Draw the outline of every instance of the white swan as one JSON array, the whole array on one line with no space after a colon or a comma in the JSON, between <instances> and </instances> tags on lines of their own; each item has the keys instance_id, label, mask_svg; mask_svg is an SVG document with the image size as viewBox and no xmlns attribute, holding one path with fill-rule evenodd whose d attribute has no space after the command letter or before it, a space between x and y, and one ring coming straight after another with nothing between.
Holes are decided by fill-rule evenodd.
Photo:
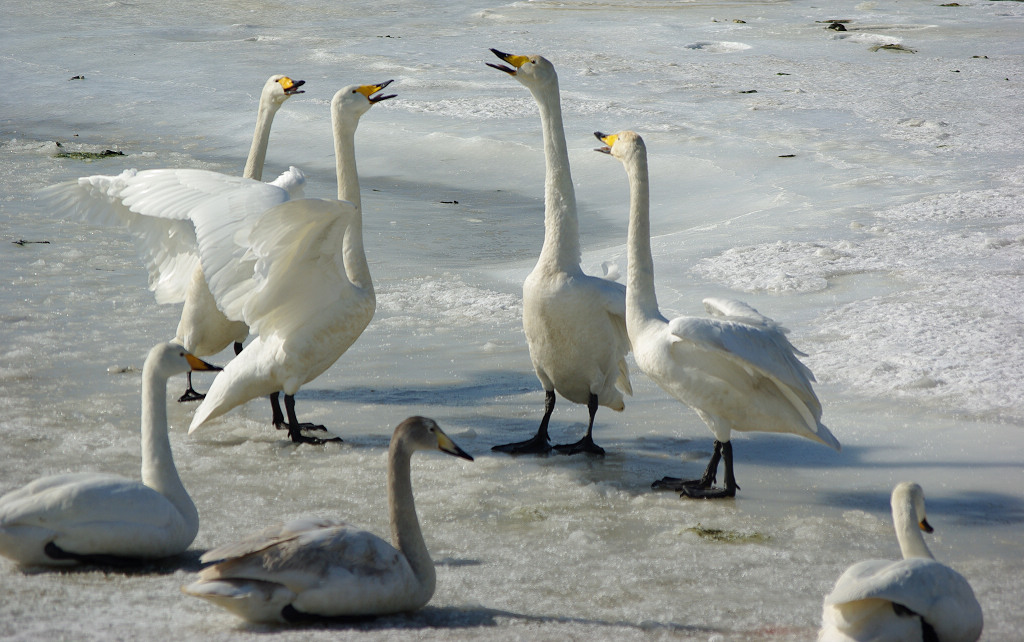
<instances>
[{"instance_id":1,"label":"white swan","mask_svg":"<svg viewBox=\"0 0 1024 642\"><path fill-rule=\"evenodd\" d=\"M695 410L715 436L714 453L700 480L685 481L670 477L656 482L654 486L681 491L684 496L708 498L734 497L738 487L734 475L730 437L732 431L788 432L805 437L839 450L839 442L820 421L821 406L811 386L813 375L797 358L798 352L785 337L784 329L743 302L726 299L704 299L705 309L719 318L678 317L670 321L660 314L655 293L653 263L650 240L649 193L646 149L641 136L627 130L616 135L594 134L609 147L598 149L619 159L625 165L630 187L630 209L627 248L628 254L626 307L629 336L637 365L667 392ZM725 489L712 489L720 458L725 462Z\"/></svg>"},{"instance_id":2,"label":"white swan","mask_svg":"<svg viewBox=\"0 0 1024 642\"><path fill-rule=\"evenodd\" d=\"M201 559L215 564L201 571L199 580L182 589L186 594L206 599L250 621L293 621L322 617L382 615L418 609L429 601L435 589L435 571L418 522L410 478L410 460L414 450L437 450L472 461L472 457L455 444L432 419L410 416L395 429L388 453L387 483L392 545L374 534L343 523L311 518L274 526L239 542L209 551Z\"/></svg>"},{"instance_id":3,"label":"white swan","mask_svg":"<svg viewBox=\"0 0 1024 642\"><path fill-rule=\"evenodd\" d=\"M324 428L297 422L294 407L297 389L322 374L354 343L374 316L375 294L363 247L361 206L353 140L360 117L375 103L393 97L377 95L390 81L377 85L351 86L338 90L331 103L339 200L304 199L288 201L258 213L254 226L249 224L254 215L247 195L227 194L204 203L189 214L195 223L204 272L219 307L228 318L244 320L258 336L218 375L194 416L188 432L257 396L271 396L275 426L287 425L293 442L323 443L321 439L305 435L302 430ZM277 393L284 392L286 417L281 414Z\"/></svg>"},{"instance_id":4,"label":"white swan","mask_svg":"<svg viewBox=\"0 0 1024 642\"><path fill-rule=\"evenodd\" d=\"M242 349L243 344L249 333L249 327L243 322L229 319L219 310L206 282L201 267L197 265L188 286L180 319L173 341L181 345L194 354L204 356L216 354L233 343L236 356ZM252 142L242 176L259 181L262 177L273 119L279 109L290 96L304 92L299 89L306 82L301 80L294 81L285 75L273 75L266 81L260 97L257 120ZM292 167L274 182L288 191L292 199L301 198L305 178L297 168ZM191 373L187 374L187 390L178 401L200 400L206 396L195 391L192 385Z\"/></svg>"},{"instance_id":5,"label":"white swan","mask_svg":"<svg viewBox=\"0 0 1024 642\"><path fill-rule=\"evenodd\" d=\"M934 560L921 533L933 531L926 519L923 490L917 483L903 482L895 487L891 499L893 522L904 560L866 560L853 565L840 576L833 590L824 600L823 625L818 638L819 642L853 642L911 640L934 640L942 642L972 642L980 637L983 626L982 610L967 580L954 570Z\"/></svg>"},{"instance_id":6,"label":"white swan","mask_svg":"<svg viewBox=\"0 0 1024 642\"><path fill-rule=\"evenodd\" d=\"M166 406L166 384L168 377L191 370L218 370L174 344L166 343L154 347L146 358L142 378L142 482L110 474L96 473L66 474L44 477L0 497L0 554L24 565L67 565L79 563L114 563L176 555L186 550L196 536L199 523L198 513L179 477L174 464L168 434Z\"/></svg>"},{"instance_id":7,"label":"white swan","mask_svg":"<svg viewBox=\"0 0 1024 642\"><path fill-rule=\"evenodd\" d=\"M624 409L623 394L632 394L625 356L630 350L625 323L625 288L620 284L584 274L581 268L577 212L563 128L557 75L552 64L541 56L515 56L491 49L494 54L512 66L487 64L513 76L529 89L540 109L546 164L545 193L545 236L539 260L523 284L523 325L533 366L545 392L545 411L536 435L526 441L495 446L493 450L515 454L548 452L551 448L548 435L548 424L555 405L556 391L569 401L587 405L589 414L588 432L579 442L554 447L568 454L583 452L602 456L605 451L594 443L592 436L595 415L599 405L620 411Z\"/></svg>"},{"instance_id":8,"label":"white swan","mask_svg":"<svg viewBox=\"0 0 1024 642\"><path fill-rule=\"evenodd\" d=\"M126 229L132 234L149 273L149 286L160 304L184 303L174 341L196 356L214 355L234 342L236 355L249 333L248 327L239 320L228 320L217 307L201 270L193 224L187 217L188 208L203 198L224 189L235 189L241 183L236 179L219 184L215 177L224 175L194 170L162 169L139 172L130 169L118 176L90 176L48 188L40 194L50 200L58 212L76 213L93 223L114 225ZM275 114L289 97L299 93L304 81L274 74L266 82L261 94L253 139L243 174L244 178L261 181L271 127ZM288 191L287 198L299 198L305 178L297 168L292 167L271 184ZM189 372L186 390L179 402L203 398L193 388Z\"/></svg>"}]
</instances>

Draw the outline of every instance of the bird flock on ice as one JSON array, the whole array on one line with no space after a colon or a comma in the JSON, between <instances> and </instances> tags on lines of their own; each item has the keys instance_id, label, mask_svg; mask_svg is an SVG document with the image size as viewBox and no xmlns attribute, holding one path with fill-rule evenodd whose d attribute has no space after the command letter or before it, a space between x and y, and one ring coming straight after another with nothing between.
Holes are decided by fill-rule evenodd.
<instances>
[{"instance_id":1,"label":"bird flock on ice","mask_svg":"<svg viewBox=\"0 0 1024 642\"><path fill-rule=\"evenodd\" d=\"M180 402L199 401L189 434L258 396L270 399L272 424L296 443L317 444L340 439L323 426L298 421L294 395L339 360L374 318L376 299L362 238L362 211L354 139L359 121L376 103L396 97L383 93L391 81L338 89L330 106L338 185L337 199L304 198L305 175L295 166L271 182L261 181L274 115L306 83L276 74L263 87L251 149L241 177L182 167L90 176L44 189L40 196L57 215L125 229L134 237L158 303L183 305L175 337L149 351L142 373L142 481L99 472L43 477L0 497L0 554L24 566L117 565L181 555L191 545L199 529L199 512L177 474L168 437L167 380L176 373L189 375ZM654 281L646 146L637 132L597 133L601 152L621 161L629 184L626 285L582 272L577 211L554 65L541 55L514 55L491 49L500 62L487 64L525 85L539 106L545 159L544 238L537 263L523 282L523 327L531 361L546 398L537 432L527 439L493 446L493 451L517 455L560 453L603 456L592 434L599 407L622 411L632 390L626 357L670 395L695 411L714 436L712 457L700 479L664 477L651 485L697 499L729 499L737 493L731 431L791 432L838 450L841 444L821 421L822 406L813 389L814 377L780 325L741 301L712 297L703 301L708 316L664 317L659 310ZM253 622L293 622L407 612L426 605L435 591L435 574L414 507L409 461L416 450L434 450L473 461L434 420L416 415L395 427L386 459L391 541L340 521L311 517L272 525L248 537L205 551L197 579L181 589ZM862 560L845 571L824 600L818 640L913 640L968 641L980 638L983 613L966 578L933 558L921 533L930 531L921 486L904 481L891 492L892 517L903 560ZM547 427L558 396L588 408L587 431L576 443L551 445ZM218 370L208 393L197 393L190 378L193 370ZM232 345L236 356L222 369L201 360ZM719 462L724 466L723 485L717 485Z\"/></svg>"}]
</instances>

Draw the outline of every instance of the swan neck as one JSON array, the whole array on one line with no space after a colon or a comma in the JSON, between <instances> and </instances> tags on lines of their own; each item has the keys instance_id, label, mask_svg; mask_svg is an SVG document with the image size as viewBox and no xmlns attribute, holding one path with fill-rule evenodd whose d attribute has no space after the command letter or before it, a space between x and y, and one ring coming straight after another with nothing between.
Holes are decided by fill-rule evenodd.
<instances>
[{"instance_id":1,"label":"swan neck","mask_svg":"<svg viewBox=\"0 0 1024 642\"><path fill-rule=\"evenodd\" d=\"M339 200L351 202L358 210L346 229L343 244L343 261L349 280L356 286L372 290L372 281L365 255L363 242L361 201L354 142L356 127L346 123L345 119L335 114L333 122Z\"/></svg>"},{"instance_id":2,"label":"swan neck","mask_svg":"<svg viewBox=\"0 0 1024 642\"><path fill-rule=\"evenodd\" d=\"M271 127L277 108L272 102L261 98L256 125L250 149L243 172L243 177L255 180L261 180L267 152Z\"/></svg>"},{"instance_id":3,"label":"swan neck","mask_svg":"<svg viewBox=\"0 0 1024 642\"><path fill-rule=\"evenodd\" d=\"M627 324L636 324L647 319L660 317L654 283L654 267L651 246L649 207L649 183L646 154L639 153L628 158L625 164L630 190L630 205L627 241L628 258L627 277Z\"/></svg>"},{"instance_id":4,"label":"swan neck","mask_svg":"<svg viewBox=\"0 0 1024 642\"><path fill-rule=\"evenodd\" d=\"M539 262L561 269L578 267L581 257L577 210L563 125L557 80L532 92L540 110L545 158L545 236Z\"/></svg>"},{"instance_id":5,"label":"swan neck","mask_svg":"<svg viewBox=\"0 0 1024 642\"><path fill-rule=\"evenodd\" d=\"M900 498L893 497L892 508L893 521L902 554L904 559L917 558L925 558L934 559L924 539L922 532L919 527L913 500L908 496Z\"/></svg>"},{"instance_id":6,"label":"swan neck","mask_svg":"<svg viewBox=\"0 0 1024 642\"><path fill-rule=\"evenodd\" d=\"M420 584L420 588L429 595L433 595L436 579L435 570L423 537L416 512L411 482L410 463L412 452L405 448L401 440L396 438L392 441L388 457L388 493L392 540L393 545L405 556Z\"/></svg>"},{"instance_id":7,"label":"swan neck","mask_svg":"<svg viewBox=\"0 0 1024 642\"><path fill-rule=\"evenodd\" d=\"M142 481L148 487L158 492L174 504L188 521L198 523L198 512L182 483L175 466L168 434L168 423L166 407L166 385L167 379L156 372L148 361L143 370L141 429L142 451Z\"/></svg>"}]
</instances>

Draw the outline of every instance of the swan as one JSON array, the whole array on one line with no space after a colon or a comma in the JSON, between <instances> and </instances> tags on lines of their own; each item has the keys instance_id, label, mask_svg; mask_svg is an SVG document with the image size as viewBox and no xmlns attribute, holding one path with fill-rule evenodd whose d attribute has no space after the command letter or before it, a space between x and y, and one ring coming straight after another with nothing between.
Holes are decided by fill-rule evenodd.
<instances>
[{"instance_id":1,"label":"swan","mask_svg":"<svg viewBox=\"0 0 1024 642\"><path fill-rule=\"evenodd\" d=\"M187 289L180 319L173 341L181 345L194 354L205 356L217 354L232 343L236 355L242 351L243 344L249 333L249 327L241 321L227 319L218 308L206 282L201 268L198 264L194 270ZM299 89L306 82L301 80L294 81L285 75L273 75L266 81L259 100L257 121L250 149L243 172L243 177L261 181L273 119L277 112L288 98L303 91ZM305 180L300 170L292 166L274 182L289 192L291 198L301 198L301 190ZM204 399L205 395L194 391L190 371L187 375L187 387L185 393L179 398L180 402Z\"/></svg>"},{"instance_id":2,"label":"swan","mask_svg":"<svg viewBox=\"0 0 1024 642\"><path fill-rule=\"evenodd\" d=\"M625 356L630 351L625 322L625 288L620 284L585 274L581 269L577 211L562 121L557 74L552 64L541 56L513 56L491 48L493 53L513 67L488 63L491 67L510 74L529 89L539 107L542 122L546 169L545 186L545 230L543 246L537 263L523 283L523 324L532 364L545 393L544 414L535 437L525 441L494 446L492 450L514 454L550 452L548 424L555 405L556 392L569 401L588 406L589 418L587 432L579 442L554 447L565 454L583 453L603 455L605 450L594 443L592 433L597 407L604 406L620 412L624 409L623 394L632 394Z\"/></svg>"},{"instance_id":3,"label":"swan","mask_svg":"<svg viewBox=\"0 0 1024 642\"><path fill-rule=\"evenodd\" d=\"M681 491L682 496L705 498L733 497L739 488L735 481L730 437L732 431L790 432L840 450L840 443L820 421L821 406L812 388L813 374L796 356L802 354L791 345L780 326L745 303L729 299L708 298L703 301L706 311L718 318L679 317L669 321L659 311L654 285L653 261L650 242L649 193L646 148L641 136L628 130L615 135L595 134L606 146L597 150L612 155L624 164L630 187L630 209L627 245L628 256L626 308L629 336L637 366L672 396L694 409L715 436L714 452L700 480L685 481L667 476L653 486ZM725 463L725 488L712 489L720 459Z\"/></svg>"},{"instance_id":4,"label":"swan","mask_svg":"<svg viewBox=\"0 0 1024 642\"><path fill-rule=\"evenodd\" d=\"M902 482L894 488L891 498L892 517L903 560L866 560L853 565L840 576L833 590L824 600L823 625L818 638L819 642L857 642L891 640L934 640L942 642L972 642L980 637L983 626L982 610L968 581L956 571L936 561L920 533L934 531L926 519L923 489L916 483Z\"/></svg>"},{"instance_id":5,"label":"swan","mask_svg":"<svg viewBox=\"0 0 1024 642\"><path fill-rule=\"evenodd\" d=\"M145 361L142 377L142 482L110 474L96 473L65 474L43 477L0 497L0 554L24 565L60 566L81 563L119 563L177 555L187 549L197 534L199 523L198 513L180 479L174 464L168 433L166 406L166 383L169 376L194 370L219 370L175 344L165 343L152 348Z\"/></svg>"},{"instance_id":6,"label":"swan","mask_svg":"<svg viewBox=\"0 0 1024 642\"><path fill-rule=\"evenodd\" d=\"M218 308L202 273L193 226L185 215L189 202L183 195L202 198L212 191L236 187L238 182L229 182L222 186L210 179L195 192L182 192L182 186L194 187L196 170L161 169L139 172L128 170L119 176L89 176L48 188L40 194L60 211L77 213L91 222L125 228L134 236L149 273L149 286L160 304L184 303L173 341L197 356L215 355L232 343L237 355L249 333L248 326L240 321L227 319ZM261 181L273 117L288 98L300 93L305 82L276 73L267 80L261 93L254 135L243 173L244 178ZM271 184L287 191L289 198L299 198L305 179L301 171L292 167ZM202 400L203 395L194 390L189 371L185 391L178 401Z\"/></svg>"},{"instance_id":7,"label":"swan","mask_svg":"<svg viewBox=\"0 0 1024 642\"><path fill-rule=\"evenodd\" d=\"M302 519L271 527L242 541L209 551L200 560L215 563L199 572L199 580L181 589L187 594L208 600L245 619L258 622L290 622L322 617L383 615L417 609L428 603L435 589L435 571L420 528L414 504L410 474L410 459L415 450L437 450L472 461L472 457L455 444L432 419L411 416L396 426L388 452L387 485L392 545L374 534L343 523L315 518Z\"/></svg>"},{"instance_id":8,"label":"swan","mask_svg":"<svg viewBox=\"0 0 1024 642\"><path fill-rule=\"evenodd\" d=\"M375 103L394 97L378 95L391 81L382 84L344 87L335 94L331 104L339 200L305 199L287 201L258 213L256 224L249 226L252 208L246 195L227 194L208 200L189 214L196 226L203 269L218 305L228 318L244 320L258 336L217 376L195 414L189 429L190 435L207 422L258 396L270 396L275 426L286 425L293 442L322 443L326 440L306 435L303 430L325 428L297 422L294 396L301 386L322 374L358 339L375 313L375 294L363 246L361 204L353 141L360 117ZM281 411L277 396L284 391L286 417Z\"/></svg>"}]
</instances>

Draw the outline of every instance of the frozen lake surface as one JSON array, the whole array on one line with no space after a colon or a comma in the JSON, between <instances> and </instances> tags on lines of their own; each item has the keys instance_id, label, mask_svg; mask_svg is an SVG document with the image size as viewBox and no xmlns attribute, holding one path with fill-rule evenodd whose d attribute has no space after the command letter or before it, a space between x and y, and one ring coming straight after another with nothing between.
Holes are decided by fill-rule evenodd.
<instances>
[{"instance_id":1,"label":"frozen lake surface","mask_svg":"<svg viewBox=\"0 0 1024 642\"><path fill-rule=\"evenodd\" d=\"M200 533L187 556L140 571L27 572L0 561L0 639L385 639L542 639L813 640L824 597L845 567L861 559L898 557L887 501L897 481L917 480L926 492L933 553L969 578L985 612L984 640L1013 640L1024 627L1024 109L1024 4L1017 2L763 2L545 1L496 4L454 2L67 2L10 0L0 21L0 56L9 87L0 97L0 382L0 494L47 473L95 470L138 476L139 372L149 347L174 335L180 308L156 305L131 241L123 232L55 218L31 199L38 188L80 176L156 167L200 167L239 175L249 146L259 90L273 72L307 80L306 93L287 102L274 121L265 178L296 164L308 174L307 196L332 196L336 190L328 104L338 87L394 80L395 98L372 108L356 136L367 251L377 291L377 316L351 351L297 396L301 418L327 424L345 443L295 448L269 426L265 401L252 401L188 438L193 405L170 403L171 437L179 470L201 513ZM594 434L607 457L500 457L489 447L532 434L542 414L543 393L531 367L521 326L521 285L543 241L543 157L538 112L526 88L492 68L490 49L548 56L558 71L587 272L599 275L606 261L625 274L626 180L620 164L594 151L593 131L637 130L647 142L651 165L653 246L659 302L666 314L701 314L703 296L738 297L785 325L816 375L826 423L844 446L841 454L791 435L735 435L738 495L733 502L686 501L649 489L656 477L700 474L713 438L695 414L668 397L635 368L624 413L599 410ZM417 509L438 573L438 592L422 612L369 622L300 629L251 626L178 590L193 579L201 552L282 519L318 514L386 533L384 457L393 426L411 413L434 417L476 462L419 454L412 463ZM555 442L575 441L585 431L586 410L560 399L551 422ZM60 155L109 149L124 154L91 161Z\"/></svg>"}]
</instances>

